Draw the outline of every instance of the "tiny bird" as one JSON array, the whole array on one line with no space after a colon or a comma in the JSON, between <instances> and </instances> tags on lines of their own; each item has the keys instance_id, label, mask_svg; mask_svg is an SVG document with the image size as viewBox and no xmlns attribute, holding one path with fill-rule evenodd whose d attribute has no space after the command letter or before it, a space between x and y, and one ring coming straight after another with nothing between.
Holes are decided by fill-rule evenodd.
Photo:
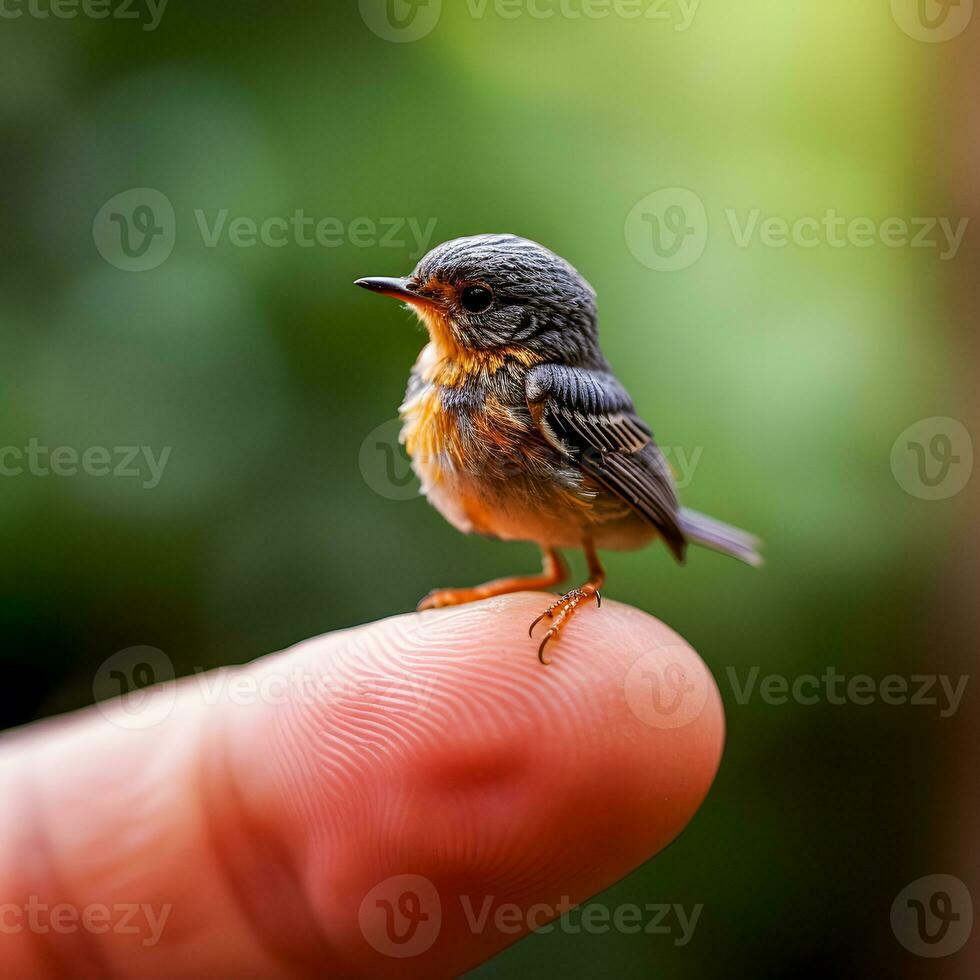
<instances>
[{"instance_id":1,"label":"tiny bird","mask_svg":"<svg viewBox=\"0 0 980 980\"><path fill-rule=\"evenodd\" d=\"M596 293L570 264L540 244L510 234L467 236L439 245L422 258L409 278L362 278L355 285L406 303L426 326L430 338L413 367L401 411L401 437L427 500L458 530L503 539L536 542L544 553L542 574L501 579L471 588L433 590L419 603L418 610L445 607L528 589L549 589L568 578L558 548L583 548L590 579L552 604L531 625L530 634L543 619L551 621L537 654L546 664L545 650L583 603L600 602L605 573L596 549L633 550L659 537L681 563L691 542L755 565L761 564L757 540L747 533L680 506L668 462L599 348Z\"/></svg>"}]
</instances>

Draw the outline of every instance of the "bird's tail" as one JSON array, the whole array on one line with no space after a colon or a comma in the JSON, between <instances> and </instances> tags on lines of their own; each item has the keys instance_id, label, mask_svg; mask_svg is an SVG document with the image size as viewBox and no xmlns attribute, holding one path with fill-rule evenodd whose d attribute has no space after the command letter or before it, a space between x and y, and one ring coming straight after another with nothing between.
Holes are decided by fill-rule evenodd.
<instances>
[{"instance_id":1,"label":"bird's tail","mask_svg":"<svg viewBox=\"0 0 980 980\"><path fill-rule=\"evenodd\" d=\"M763 559L758 550L762 542L751 534L692 510L683 509L680 516L680 527L685 536L694 543L737 559L751 566L759 566L763 564Z\"/></svg>"}]
</instances>

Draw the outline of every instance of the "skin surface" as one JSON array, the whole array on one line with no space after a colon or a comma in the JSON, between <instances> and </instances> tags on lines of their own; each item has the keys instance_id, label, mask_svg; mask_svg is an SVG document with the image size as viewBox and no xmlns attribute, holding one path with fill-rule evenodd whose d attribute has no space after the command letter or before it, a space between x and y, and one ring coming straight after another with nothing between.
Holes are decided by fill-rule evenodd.
<instances>
[{"instance_id":1,"label":"skin surface","mask_svg":"<svg viewBox=\"0 0 980 980\"><path fill-rule=\"evenodd\" d=\"M146 946L147 932L11 930L16 921L0 908L0 961L10 977L448 977L473 967L567 907L590 897L660 850L684 828L703 800L718 767L724 739L723 712L715 684L696 654L669 628L637 610L611 602L582 614L565 642L568 655L544 672L527 646L527 622L540 611L542 595L522 593L458 608L405 616L318 638L239 669L188 679L156 693L144 710L166 709L153 727L133 731L132 713L112 703L7 734L0 742L0 903L69 903L73 908L139 903L172 907L156 943ZM399 909L403 875L408 875L429 919L391 957L384 908ZM690 698L674 716L651 711L651 677L682 671ZM521 932L500 931L492 916L478 929L469 924L488 898L526 911Z\"/></svg>"}]
</instances>

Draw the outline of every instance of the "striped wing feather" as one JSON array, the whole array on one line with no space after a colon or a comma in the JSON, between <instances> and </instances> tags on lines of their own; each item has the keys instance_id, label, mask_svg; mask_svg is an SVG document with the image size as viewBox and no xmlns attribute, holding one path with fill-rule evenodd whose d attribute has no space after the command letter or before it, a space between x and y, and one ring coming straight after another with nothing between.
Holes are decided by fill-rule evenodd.
<instances>
[{"instance_id":1,"label":"striped wing feather","mask_svg":"<svg viewBox=\"0 0 980 980\"><path fill-rule=\"evenodd\" d=\"M680 525L680 510L670 470L648 427L636 413L628 394L614 376L607 372L546 363L533 369L527 375L526 392L531 412L548 442L565 455L577 461L582 470L628 505L655 528L678 560L684 560L686 540Z\"/></svg>"}]
</instances>

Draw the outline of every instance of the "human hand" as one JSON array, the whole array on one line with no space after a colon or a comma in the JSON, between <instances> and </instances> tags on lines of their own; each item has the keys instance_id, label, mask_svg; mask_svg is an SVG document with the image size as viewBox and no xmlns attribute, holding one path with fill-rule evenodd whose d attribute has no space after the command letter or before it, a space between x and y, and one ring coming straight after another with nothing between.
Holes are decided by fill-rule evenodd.
<instances>
[{"instance_id":1,"label":"human hand","mask_svg":"<svg viewBox=\"0 0 980 980\"><path fill-rule=\"evenodd\" d=\"M541 595L525 593L452 609L403 616L321 637L240 668L200 675L137 697L156 724L141 729L124 703L110 703L9 733L0 742L0 961L9 977L140 977L453 976L472 968L533 929L613 883L673 840L698 809L718 768L724 737L723 710L716 686L696 654L667 627L637 610L610 601L578 618L542 668L525 628L541 606ZM480 911L511 903L522 911L518 925ZM665 714L650 699L672 689L682 701Z\"/></svg>"}]
</instances>

